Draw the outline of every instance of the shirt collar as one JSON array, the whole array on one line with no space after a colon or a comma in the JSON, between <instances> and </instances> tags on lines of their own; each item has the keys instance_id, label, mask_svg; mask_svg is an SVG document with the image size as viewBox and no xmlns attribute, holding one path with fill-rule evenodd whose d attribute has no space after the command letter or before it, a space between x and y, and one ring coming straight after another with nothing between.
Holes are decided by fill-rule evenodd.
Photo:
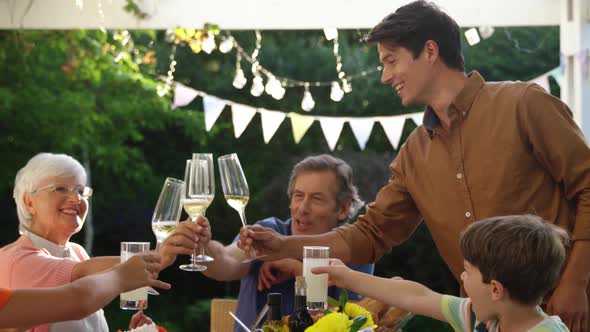
<instances>
[{"instance_id":1,"label":"shirt collar","mask_svg":"<svg viewBox=\"0 0 590 332\"><path fill-rule=\"evenodd\" d=\"M52 256L62 258L67 258L71 257L70 247L69 242L65 246L61 246L50 241L42 237L23 227L21 227L20 232L25 236L30 239L30 240L34 246L47 250Z\"/></svg>"},{"instance_id":2,"label":"shirt collar","mask_svg":"<svg viewBox=\"0 0 590 332\"><path fill-rule=\"evenodd\" d=\"M468 74L468 79L465 86L452 102L448 112L451 113L461 113L463 117L467 115L477 95L484 84L484 80L480 74L476 71L473 71ZM424 126L432 137L435 128L440 125L440 120L430 105L426 105L424 112L423 121ZM451 119L455 118L454 114L450 114Z\"/></svg>"}]
</instances>

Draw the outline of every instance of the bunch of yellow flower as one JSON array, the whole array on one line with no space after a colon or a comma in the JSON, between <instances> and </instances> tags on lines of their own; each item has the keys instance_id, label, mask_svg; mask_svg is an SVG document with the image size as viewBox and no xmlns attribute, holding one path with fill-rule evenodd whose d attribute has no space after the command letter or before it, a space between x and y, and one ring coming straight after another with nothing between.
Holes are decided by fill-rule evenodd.
<instances>
[{"instance_id":1,"label":"bunch of yellow flower","mask_svg":"<svg viewBox=\"0 0 590 332\"><path fill-rule=\"evenodd\" d=\"M329 303L334 306L337 306L334 311L327 311L322 318L304 331L306 332L356 332L362 329L369 328L376 328L372 319L371 313L364 308L356 304L347 302L348 300L347 292L343 290L340 297L339 301L329 298Z\"/></svg>"}]
</instances>

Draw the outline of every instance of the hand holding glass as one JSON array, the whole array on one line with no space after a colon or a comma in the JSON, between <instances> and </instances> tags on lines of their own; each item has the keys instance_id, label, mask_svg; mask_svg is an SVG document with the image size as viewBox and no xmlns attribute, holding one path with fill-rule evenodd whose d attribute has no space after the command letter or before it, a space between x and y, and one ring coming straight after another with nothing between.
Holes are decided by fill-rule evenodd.
<instances>
[{"instance_id":1,"label":"hand holding glass","mask_svg":"<svg viewBox=\"0 0 590 332\"><path fill-rule=\"evenodd\" d=\"M329 265L329 247L313 246L304 246L303 259L303 275L305 279L307 287L307 306L308 310L322 311L327 309L328 279L328 274L313 274L311 271L312 268L316 267Z\"/></svg>"},{"instance_id":2,"label":"hand holding glass","mask_svg":"<svg viewBox=\"0 0 590 332\"><path fill-rule=\"evenodd\" d=\"M141 287L141 288L120 294L120 308L127 310L135 310L146 309L148 305L147 297L148 297L147 287ZM144 252L148 252L150 247L150 242L121 242L121 250L120 255L121 263L125 262L126 260L135 255Z\"/></svg>"},{"instance_id":3,"label":"hand holding glass","mask_svg":"<svg viewBox=\"0 0 590 332\"><path fill-rule=\"evenodd\" d=\"M228 204L238 212L242 223L243 227L247 225L245 213L245 208L249 199L249 190L248 185L239 160L237 154L233 153L234 154L225 155L218 158L219 169L224 196ZM257 258L258 257L252 257L241 262L247 263Z\"/></svg>"},{"instance_id":4,"label":"hand holding glass","mask_svg":"<svg viewBox=\"0 0 590 332\"><path fill-rule=\"evenodd\" d=\"M192 222L196 222L199 216L204 216L207 208L213 200L215 188L214 185L214 172L213 167L212 154L193 154L193 160L187 160L185 172L185 190L184 197L182 201L185 210L191 218ZM200 250L200 255L196 256L196 254L191 255L191 264L181 265L180 268L186 271L202 271L206 269L206 266L197 264L194 262L209 262L214 260L205 254L203 245Z\"/></svg>"}]
</instances>

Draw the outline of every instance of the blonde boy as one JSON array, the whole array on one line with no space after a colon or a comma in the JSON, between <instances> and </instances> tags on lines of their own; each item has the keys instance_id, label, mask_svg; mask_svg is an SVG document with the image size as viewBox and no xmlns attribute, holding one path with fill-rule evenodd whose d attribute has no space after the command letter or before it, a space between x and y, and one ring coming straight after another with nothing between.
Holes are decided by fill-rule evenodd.
<instances>
[{"instance_id":1,"label":"blonde boy","mask_svg":"<svg viewBox=\"0 0 590 332\"><path fill-rule=\"evenodd\" d=\"M351 271L338 260L331 260L330 266L316 268L313 273L328 273L332 282L336 285L418 314L449 322L455 331L497 331L508 332L531 331L536 332L569 331L559 317L546 315L539 306L544 295L553 288L558 280L566 252L564 245L568 240L568 235L563 229L545 222L541 218L530 215L516 215L489 218L471 224L463 233L460 241L461 249L464 259L464 270L461 277L468 298L461 298L437 293L418 283L404 280L395 280L376 277Z\"/></svg>"}]
</instances>

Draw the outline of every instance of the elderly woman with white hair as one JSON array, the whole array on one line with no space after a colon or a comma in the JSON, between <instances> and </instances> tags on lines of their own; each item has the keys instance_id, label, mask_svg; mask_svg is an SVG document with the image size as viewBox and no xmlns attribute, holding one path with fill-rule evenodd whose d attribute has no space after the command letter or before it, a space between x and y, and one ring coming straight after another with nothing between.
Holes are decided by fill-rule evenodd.
<instances>
[{"instance_id":1,"label":"elderly woman with white hair","mask_svg":"<svg viewBox=\"0 0 590 332\"><path fill-rule=\"evenodd\" d=\"M120 261L119 256L90 258L84 248L77 244L69 241L72 235L80 231L88 211L88 200L92 194L92 189L86 185L86 172L80 163L72 157L62 154L40 153L32 158L16 175L14 191L14 198L16 203L21 236L14 242L0 249L0 287L16 289L21 288L52 287L59 286L112 267ZM102 309L82 319L35 327L31 331L37 332L54 331L109 331Z\"/></svg>"}]
</instances>

